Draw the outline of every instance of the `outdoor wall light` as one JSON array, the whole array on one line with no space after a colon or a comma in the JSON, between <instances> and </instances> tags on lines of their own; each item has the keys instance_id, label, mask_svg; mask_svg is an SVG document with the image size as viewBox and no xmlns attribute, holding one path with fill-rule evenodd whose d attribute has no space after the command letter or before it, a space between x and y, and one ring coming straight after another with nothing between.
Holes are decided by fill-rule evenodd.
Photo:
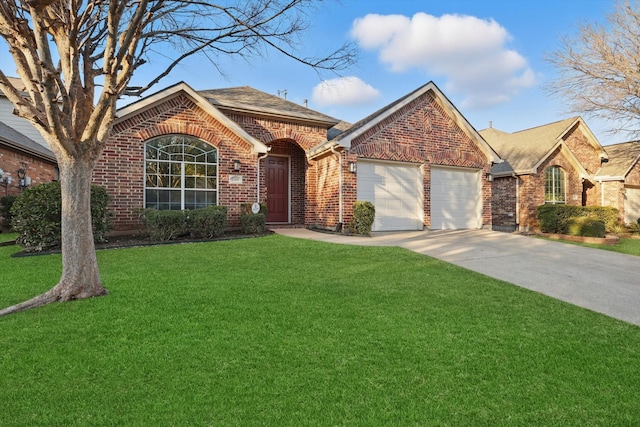
<instances>
[{"instance_id":1,"label":"outdoor wall light","mask_svg":"<svg viewBox=\"0 0 640 427\"><path fill-rule=\"evenodd\" d=\"M234 160L233 163L233 170L237 172L240 171L241 167L241 162L238 160Z\"/></svg>"},{"instance_id":2,"label":"outdoor wall light","mask_svg":"<svg viewBox=\"0 0 640 427\"><path fill-rule=\"evenodd\" d=\"M354 162L349 162L349 172L352 173L356 173L357 169L357 164Z\"/></svg>"},{"instance_id":3,"label":"outdoor wall light","mask_svg":"<svg viewBox=\"0 0 640 427\"><path fill-rule=\"evenodd\" d=\"M490 173L486 173L486 181L491 182L493 181L493 175Z\"/></svg>"},{"instance_id":4,"label":"outdoor wall light","mask_svg":"<svg viewBox=\"0 0 640 427\"><path fill-rule=\"evenodd\" d=\"M20 168L17 172L17 173L19 180L19 187L21 188L25 188L30 186L31 184L31 178L27 176L26 166L22 168Z\"/></svg>"}]
</instances>

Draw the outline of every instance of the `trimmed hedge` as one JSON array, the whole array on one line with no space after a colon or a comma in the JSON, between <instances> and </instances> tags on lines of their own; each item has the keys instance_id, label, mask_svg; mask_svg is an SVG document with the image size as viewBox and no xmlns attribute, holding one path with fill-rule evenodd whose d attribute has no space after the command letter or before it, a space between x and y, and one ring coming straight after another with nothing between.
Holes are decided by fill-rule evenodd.
<instances>
[{"instance_id":1,"label":"trimmed hedge","mask_svg":"<svg viewBox=\"0 0 640 427\"><path fill-rule=\"evenodd\" d=\"M40 251L61 245L61 190L59 181L32 186L26 189L17 197L10 211L12 218L11 226L13 231L20 233L15 242L23 247L25 251ZM104 188L96 185L91 185L91 210L94 241L103 241L111 227L112 214L108 208L109 198L108 194Z\"/></svg>"},{"instance_id":2,"label":"trimmed hedge","mask_svg":"<svg viewBox=\"0 0 640 427\"><path fill-rule=\"evenodd\" d=\"M227 227L227 207L223 206L210 206L206 208L193 210L188 213L188 227L190 232L193 237L202 238L212 238L220 236L224 233Z\"/></svg>"},{"instance_id":3,"label":"trimmed hedge","mask_svg":"<svg viewBox=\"0 0 640 427\"><path fill-rule=\"evenodd\" d=\"M164 241L172 240L188 233L187 216L188 211L174 210L158 210L151 208L144 210L144 222L145 228L148 234L153 240Z\"/></svg>"},{"instance_id":4,"label":"trimmed hedge","mask_svg":"<svg viewBox=\"0 0 640 427\"><path fill-rule=\"evenodd\" d=\"M223 235L227 227L227 207L223 206L210 206L206 208L191 210L157 210L153 208L144 209L140 216L141 221L144 227L144 231L151 239L159 241L169 241L188 234L192 237L209 239Z\"/></svg>"},{"instance_id":5,"label":"trimmed hedge","mask_svg":"<svg viewBox=\"0 0 640 427\"><path fill-rule=\"evenodd\" d=\"M569 219L579 217L586 217L602 221L605 227L605 231L609 232L615 229L619 224L619 213L617 209L610 207L586 206L578 206L554 204L546 204L537 207L536 216L539 221L541 231L547 233L569 234Z\"/></svg>"},{"instance_id":6,"label":"trimmed hedge","mask_svg":"<svg viewBox=\"0 0 640 427\"><path fill-rule=\"evenodd\" d=\"M11 225L12 218L11 209L14 203L18 196L12 195L8 195L6 196L0 197L1 215L3 220L2 225L5 228L10 229Z\"/></svg>"},{"instance_id":7,"label":"trimmed hedge","mask_svg":"<svg viewBox=\"0 0 640 427\"><path fill-rule=\"evenodd\" d=\"M595 218L585 217L573 217L568 219L567 224L567 234L573 236L596 237L602 238L606 235L604 222Z\"/></svg>"},{"instance_id":8,"label":"trimmed hedge","mask_svg":"<svg viewBox=\"0 0 640 427\"><path fill-rule=\"evenodd\" d=\"M366 235L370 235L375 217L375 207L370 201L355 201L353 208L353 216L349 224L349 228L352 233Z\"/></svg>"},{"instance_id":9,"label":"trimmed hedge","mask_svg":"<svg viewBox=\"0 0 640 427\"><path fill-rule=\"evenodd\" d=\"M266 225L267 205L262 203L260 205L260 210L256 215L252 211L252 203L243 203L241 206L241 224L242 232L248 234L260 234L266 232Z\"/></svg>"}]
</instances>

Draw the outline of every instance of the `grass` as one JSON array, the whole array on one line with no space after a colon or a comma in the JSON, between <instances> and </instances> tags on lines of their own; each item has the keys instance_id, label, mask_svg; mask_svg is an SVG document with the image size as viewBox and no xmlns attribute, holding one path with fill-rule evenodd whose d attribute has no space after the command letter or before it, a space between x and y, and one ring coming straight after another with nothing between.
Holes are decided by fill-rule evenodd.
<instances>
[{"instance_id":1,"label":"grass","mask_svg":"<svg viewBox=\"0 0 640 427\"><path fill-rule=\"evenodd\" d=\"M7 242L15 240L18 237L18 233L4 232L0 232L0 243Z\"/></svg>"},{"instance_id":2,"label":"grass","mask_svg":"<svg viewBox=\"0 0 640 427\"><path fill-rule=\"evenodd\" d=\"M620 238L619 242L613 245L597 244L593 244L564 240L548 239L551 240L558 241L564 243L571 244L616 252L637 256L640 256L640 239L636 238ZM539 238L545 238L544 236Z\"/></svg>"},{"instance_id":3,"label":"grass","mask_svg":"<svg viewBox=\"0 0 640 427\"><path fill-rule=\"evenodd\" d=\"M606 426L640 425L640 328L399 248L341 246L274 235L257 239L98 251L103 280L110 296L49 306L0 319L0 426L182 426L186 425L247 426ZM9 258L17 247L0 247L0 306L15 303L51 287L60 273L60 255Z\"/></svg>"}]
</instances>

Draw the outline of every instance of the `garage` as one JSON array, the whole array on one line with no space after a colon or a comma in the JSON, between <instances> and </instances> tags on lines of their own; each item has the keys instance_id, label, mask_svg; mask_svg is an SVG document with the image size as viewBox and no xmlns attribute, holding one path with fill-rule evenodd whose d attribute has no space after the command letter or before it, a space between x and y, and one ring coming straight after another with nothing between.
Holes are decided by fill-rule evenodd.
<instances>
[{"instance_id":1,"label":"garage","mask_svg":"<svg viewBox=\"0 0 640 427\"><path fill-rule=\"evenodd\" d=\"M358 162L357 181L357 200L371 201L374 205L376 210L375 219L372 231L423 230L423 175L419 164L395 162L365 161L361 160Z\"/></svg>"},{"instance_id":2,"label":"garage","mask_svg":"<svg viewBox=\"0 0 640 427\"><path fill-rule=\"evenodd\" d=\"M629 224L637 221L640 216L640 188L625 187L624 200L624 220L625 224Z\"/></svg>"},{"instance_id":3,"label":"garage","mask_svg":"<svg viewBox=\"0 0 640 427\"><path fill-rule=\"evenodd\" d=\"M482 222L481 175L479 170L459 168L431 167L431 229L474 229L481 228Z\"/></svg>"}]
</instances>

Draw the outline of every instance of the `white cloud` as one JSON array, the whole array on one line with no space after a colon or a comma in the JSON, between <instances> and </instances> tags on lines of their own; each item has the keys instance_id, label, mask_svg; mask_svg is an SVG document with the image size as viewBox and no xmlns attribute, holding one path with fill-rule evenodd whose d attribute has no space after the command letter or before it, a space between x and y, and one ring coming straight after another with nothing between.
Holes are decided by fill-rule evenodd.
<instances>
[{"instance_id":1,"label":"white cloud","mask_svg":"<svg viewBox=\"0 0 640 427\"><path fill-rule=\"evenodd\" d=\"M319 105L324 106L340 105L341 106L350 106L363 105L369 103L374 100L380 95L379 91L357 77L351 76L340 78L326 80L314 87L312 94L313 101Z\"/></svg>"},{"instance_id":2,"label":"white cloud","mask_svg":"<svg viewBox=\"0 0 640 427\"><path fill-rule=\"evenodd\" d=\"M431 74L445 77L447 90L466 96L462 105L469 108L486 107L507 101L522 89L530 87L535 83L535 76L524 57L517 52L506 47L511 38L506 29L494 20L484 20L476 17L450 14L437 17L423 13L416 13L413 17L370 14L355 20L351 30L352 37L365 49L378 51L380 61L388 65L393 72L401 72L414 68L422 69Z\"/></svg>"}]
</instances>

